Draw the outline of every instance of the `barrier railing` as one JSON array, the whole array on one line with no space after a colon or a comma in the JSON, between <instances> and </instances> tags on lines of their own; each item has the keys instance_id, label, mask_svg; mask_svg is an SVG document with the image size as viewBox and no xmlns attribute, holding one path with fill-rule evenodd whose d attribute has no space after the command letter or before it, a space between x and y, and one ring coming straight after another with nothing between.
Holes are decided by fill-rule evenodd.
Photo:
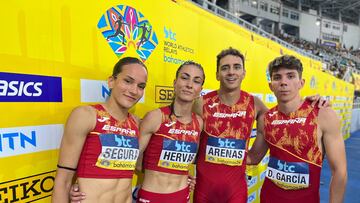
<instances>
[{"instance_id":1,"label":"barrier railing","mask_svg":"<svg viewBox=\"0 0 360 203\"><path fill-rule=\"evenodd\" d=\"M192 3L220 17L222 17L241 26L262 36L272 40L280 44L285 47L293 50L299 53L304 56L323 62L322 58L321 58L291 44L277 37L246 21L238 17L234 14L224 9L209 1L205 0L197 0L197 2L192 1L190 0ZM349 68L353 71L357 73L360 72L359 70L353 68ZM354 60L358 62L359 59Z\"/></svg>"},{"instance_id":2,"label":"barrier railing","mask_svg":"<svg viewBox=\"0 0 360 203\"><path fill-rule=\"evenodd\" d=\"M321 61L323 60L319 57L315 55L309 53L293 45L288 43L273 35L265 31L246 21L238 17L232 13L224 9L209 1L205 0L201 1L199 1L195 2L191 1L192 3L209 11L216 15L224 18L239 25L260 35L267 38L272 40L286 47L296 51L301 54L308 57Z\"/></svg>"}]
</instances>

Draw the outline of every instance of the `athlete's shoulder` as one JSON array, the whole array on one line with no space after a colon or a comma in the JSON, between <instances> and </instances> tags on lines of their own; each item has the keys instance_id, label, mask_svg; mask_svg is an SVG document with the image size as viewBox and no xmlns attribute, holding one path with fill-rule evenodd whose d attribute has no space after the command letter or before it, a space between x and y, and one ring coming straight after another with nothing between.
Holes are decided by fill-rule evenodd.
<instances>
[{"instance_id":1,"label":"athlete's shoulder","mask_svg":"<svg viewBox=\"0 0 360 203\"><path fill-rule=\"evenodd\" d=\"M143 119L143 121L152 121L150 120L154 121L159 120L157 119L161 118L162 114L163 114L161 108L157 108L157 109L152 110L146 113Z\"/></svg>"},{"instance_id":2,"label":"athlete's shoulder","mask_svg":"<svg viewBox=\"0 0 360 203\"><path fill-rule=\"evenodd\" d=\"M96 109L90 106L79 106L75 108L74 108L70 114L67 120L66 124L66 128L71 130L69 131L72 131L78 129L84 129L84 131L89 132L95 127L97 114Z\"/></svg>"},{"instance_id":3,"label":"athlete's shoulder","mask_svg":"<svg viewBox=\"0 0 360 203\"><path fill-rule=\"evenodd\" d=\"M76 107L72 110L71 115L77 116L81 116L85 118L87 117L85 116L89 116L92 117L96 116L96 110L93 106L89 106L88 105L84 106L80 106Z\"/></svg>"},{"instance_id":4,"label":"athlete's shoulder","mask_svg":"<svg viewBox=\"0 0 360 203\"><path fill-rule=\"evenodd\" d=\"M339 116L337 115L336 111L329 107L324 107L326 108L321 108L320 107L318 116L319 120L335 120L335 121L339 120Z\"/></svg>"}]
</instances>

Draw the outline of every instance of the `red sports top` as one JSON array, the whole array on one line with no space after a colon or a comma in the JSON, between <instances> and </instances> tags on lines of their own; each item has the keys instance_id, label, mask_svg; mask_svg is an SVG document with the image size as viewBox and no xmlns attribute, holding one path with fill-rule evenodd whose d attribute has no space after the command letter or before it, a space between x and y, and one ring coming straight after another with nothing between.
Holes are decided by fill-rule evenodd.
<instances>
[{"instance_id":1,"label":"red sports top","mask_svg":"<svg viewBox=\"0 0 360 203\"><path fill-rule=\"evenodd\" d=\"M320 173L323 159L323 155L318 146L317 137L317 127L318 129L317 118L319 109L311 106L309 101L306 100L297 111L290 113L290 115L286 115L279 111L277 106L268 111L265 116L265 133L264 137L268 144L270 151L270 158L265 181L262 187L261 196L261 202L270 202L283 203L287 202L298 203L317 203L320 201L319 196Z\"/></svg>"},{"instance_id":2,"label":"red sports top","mask_svg":"<svg viewBox=\"0 0 360 203\"><path fill-rule=\"evenodd\" d=\"M201 131L199 123L195 114L192 112L192 120L189 124L184 124L177 120L174 115L170 116L170 107L168 106L160 108L162 115L162 122L159 128L159 130L152 135L144 154L143 164L145 169L153 170L163 172L174 174L187 175L188 173L189 165L194 161L197 151L199 139Z\"/></svg>"},{"instance_id":3,"label":"red sports top","mask_svg":"<svg viewBox=\"0 0 360 203\"><path fill-rule=\"evenodd\" d=\"M129 114L128 115L127 119L121 122L112 117L104 108L101 104L91 106L97 111L96 120L96 126L87 136L79 159L77 171L77 176L85 178L132 178L139 152L139 145L138 140L139 132L137 123L133 115Z\"/></svg>"},{"instance_id":4,"label":"red sports top","mask_svg":"<svg viewBox=\"0 0 360 203\"><path fill-rule=\"evenodd\" d=\"M221 102L217 91L213 91L203 96L203 110L204 130L201 136L200 144L197 163L197 186L195 189L195 195L206 195L208 199L214 202L226 202L226 200L236 193L236 194L247 197L247 185L245 177L246 159L246 155L248 148L248 144L255 116L254 101L253 96L243 91L240 92L240 97L236 104L232 106L227 106Z\"/></svg>"}]
</instances>

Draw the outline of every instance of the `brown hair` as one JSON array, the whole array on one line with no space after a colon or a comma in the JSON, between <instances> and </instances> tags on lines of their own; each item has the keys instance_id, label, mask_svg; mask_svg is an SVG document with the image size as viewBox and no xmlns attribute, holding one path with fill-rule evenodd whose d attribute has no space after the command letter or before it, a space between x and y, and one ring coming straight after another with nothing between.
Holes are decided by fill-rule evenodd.
<instances>
[{"instance_id":1,"label":"brown hair","mask_svg":"<svg viewBox=\"0 0 360 203\"><path fill-rule=\"evenodd\" d=\"M230 55L236 56L241 58L241 61L242 59L244 70L245 68L245 58L243 54L238 50L231 47L228 48L223 50L217 55L217 73L219 70L220 60L225 57L225 56Z\"/></svg>"},{"instance_id":2,"label":"brown hair","mask_svg":"<svg viewBox=\"0 0 360 203\"><path fill-rule=\"evenodd\" d=\"M115 65L113 69L113 71L112 76L115 77L120 73L122 72L123 65L124 66L130 64L138 64L144 67L146 70L147 72L147 69L145 65L142 61L137 58L131 57L125 57L121 59L115 64Z\"/></svg>"},{"instance_id":3,"label":"brown hair","mask_svg":"<svg viewBox=\"0 0 360 203\"><path fill-rule=\"evenodd\" d=\"M295 57L291 55L284 55L274 59L274 60L270 62L268 67L270 79L272 77L272 73L275 71L277 71L281 68L291 69L292 70L296 70L298 73L300 78L302 78L303 67L301 61Z\"/></svg>"}]
</instances>

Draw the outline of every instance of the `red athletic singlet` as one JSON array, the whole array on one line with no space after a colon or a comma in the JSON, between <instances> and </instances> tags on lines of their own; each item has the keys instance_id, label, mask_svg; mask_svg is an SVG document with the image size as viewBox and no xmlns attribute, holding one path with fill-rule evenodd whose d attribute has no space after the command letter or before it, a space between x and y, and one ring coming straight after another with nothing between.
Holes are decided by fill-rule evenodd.
<instances>
[{"instance_id":1,"label":"red athletic singlet","mask_svg":"<svg viewBox=\"0 0 360 203\"><path fill-rule=\"evenodd\" d=\"M319 109L311 106L309 101L304 101L300 108L296 111L286 115L278 111L278 106L274 107L266 113L264 121L265 123L265 132L264 137L268 144L270 151L270 158L266 174L266 178L261 191L261 202L264 203L272 202L277 203L316 203L320 202L319 195L319 191L320 175L323 158L322 154L318 146L317 137L317 118Z\"/></svg>"},{"instance_id":2,"label":"red athletic singlet","mask_svg":"<svg viewBox=\"0 0 360 203\"><path fill-rule=\"evenodd\" d=\"M133 115L129 114L126 120L121 123L114 118L104 109L102 105L98 104L91 107L95 108L97 113L96 118L96 125L86 138L80 157L78 165L77 174L78 177L89 178L132 178L139 152L139 145L138 140L139 132L137 123Z\"/></svg>"},{"instance_id":3,"label":"red athletic singlet","mask_svg":"<svg viewBox=\"0 0 360 203\"><path fill-rule=\"evenodd\" d=\"M246 155L248 148L248 142L251 133L255 115L254 102L254 98L246 92L241 91L239 100L235 105L229 106L222 104L216 90L207 94L203 98L203 108L204 130L201 136L200 144L197 163L197 180L194 197L194 202L199 203L207 202L208 203L231 203L229 202L243 203L247 202L247 186L245 173L246 161Z\"/></svg>"},{"instance_id":4,"label":"red athletic singlet","mask_svg":"<svg viewBox=\"0 0 360 203\"><path fill-rule=\"evenodd\" d=\"M177 120L174 115L170 116L170 107L168 106L160 108L162 115L162 122L158 131L153 134L144 153L144 158L143 163L145 169L153 170L163 172L174 174L187 175L189 166L194 161L196 154L201 130L196 115L192 112L192 120L189 124L184 124Z\"/></svg>"}]
</instances>

